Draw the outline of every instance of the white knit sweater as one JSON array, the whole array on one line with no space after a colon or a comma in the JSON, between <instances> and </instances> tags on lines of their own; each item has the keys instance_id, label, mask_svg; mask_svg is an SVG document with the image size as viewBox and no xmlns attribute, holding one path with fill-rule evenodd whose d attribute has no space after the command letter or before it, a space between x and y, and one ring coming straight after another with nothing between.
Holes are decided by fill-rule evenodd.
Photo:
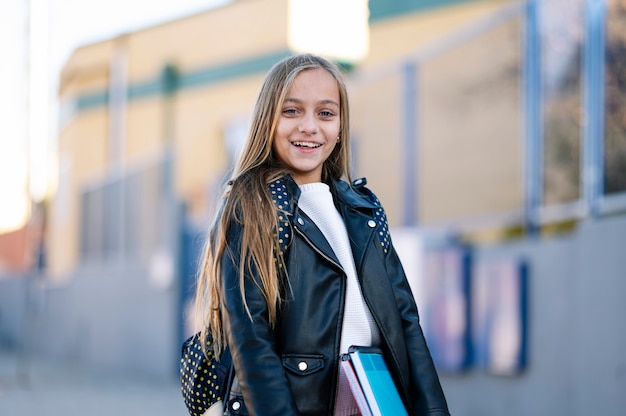
<instances>
[{"instance_id":1,"label":"white knit sweater","mask_svg":"<svg viewBox=\"0 0 626 416\"><path fill-rule=\"evenodd\" d=\"M333 250L347 276L347 282L340 348L340 353L346 353L351 345L369 346L374 345L379 345L380 341L379 331L363 298L358 281L355 265L348 235L342 218L335 206L328 185L321 183L311 183L300 186L301 194L299 200L299 208L309 216L321 231ZM347 380L340 370L334 416L344 416L360 414L349 387Z\"/></svg>"}]
</instances>

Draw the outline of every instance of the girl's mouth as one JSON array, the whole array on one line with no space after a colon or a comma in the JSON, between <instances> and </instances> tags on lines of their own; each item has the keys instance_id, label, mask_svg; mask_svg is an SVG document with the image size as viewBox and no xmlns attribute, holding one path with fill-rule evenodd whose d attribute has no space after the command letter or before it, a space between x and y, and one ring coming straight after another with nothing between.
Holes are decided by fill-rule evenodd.
<instances>
[{"instance_id":1,"label":"girl's mouth","mask_svg":"<svg viewBox=\"0 0 626 416\"><path fill-rule=\"evenodd\" d=\"M310 149L321 147L322 145L318 143L295 141L297 142L293 142L292 144L297 147L308 148L312 148Z\"/></svg>"}]
</instances>

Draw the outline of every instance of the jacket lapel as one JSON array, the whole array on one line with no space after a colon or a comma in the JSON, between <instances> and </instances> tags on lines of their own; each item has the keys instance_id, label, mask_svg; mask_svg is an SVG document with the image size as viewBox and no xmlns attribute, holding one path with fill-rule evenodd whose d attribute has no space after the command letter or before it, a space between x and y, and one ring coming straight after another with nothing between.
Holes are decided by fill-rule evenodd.
<instances>
[{"instance_id":1,"label":"jacket lapel","mask_svg":"<svg viewBox=\"0 0 626 416\"><path fill-rule=\"evenodd\" d=\"M303 211L297 210L296 211L293 224L297 232L301 234L305 241L312 246L314 250L315 250L337 267L342 269L340 262L329 243L321 231L311 219Z\"/></svg>"},{"instance_id":2,"label":"jacket lapel","mask_svg":"<svg viewBox=\"0 0 626 416\"><path fill-rule=\"evenodd\" d=\"M339 201L338 206L348 232L352 249L355 264L359 277L362 275L362 267L369 243L376 228L376 224L373 213L377 206L372 202L348 186L347 182L339 181L334 181L331 187L331 191L335 199Z\"/></svg>"},{"instance_id":3,"label":"jacket lapel","mask_svg":"<svg viewBox=\"0 0 626 416\"><path fill-rule=\"evenodd\" d=\"M298 208L298 202L300 195L300 189L290 175L278 180L283 183L291 196L289 203L289 212L292 216L291 221L292 226L295 232L299 233L303 238L309 244L325 258L337 267L341 269L340 262L329 243L321 231L311 219L302 211Z\"/></svg>"}]
</instances>

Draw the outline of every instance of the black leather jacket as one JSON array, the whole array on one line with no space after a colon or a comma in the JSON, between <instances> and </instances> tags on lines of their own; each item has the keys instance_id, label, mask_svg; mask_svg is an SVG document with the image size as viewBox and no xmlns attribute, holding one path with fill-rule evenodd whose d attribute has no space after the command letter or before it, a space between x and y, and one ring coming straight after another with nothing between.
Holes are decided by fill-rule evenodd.
<instances>
[{"instance_id":1,"label":"black leather jacket","mask_svg":"<svg viewBox=\"0 0 626 416\"><path fill-rule=\"evenodd\" d=\"M250 274L244 287L251 319L242 301L238 273L241 227L233 221L228 243L232 256L224 255L222 259L225 315L230 328L229 343L235 369L248 411L254 415L333 415L339 360L339 351L346 282L346 275L323 234L298 206L299 188L289 176L270 184L274 201L289 214L279 216L279 232L290 283L284 287L285 302L279 313L277 325L272 329L268 323L267 304ZM365 187L365 179L354 181L353 188L341 180L329 184L336 205L346 225L364 298L380 331L383 354L406 406L411 415L448 415L447 404L420 326L416 305L400 262L389 237L385 213L373 193Z\"/></svg>"}]
</instances>

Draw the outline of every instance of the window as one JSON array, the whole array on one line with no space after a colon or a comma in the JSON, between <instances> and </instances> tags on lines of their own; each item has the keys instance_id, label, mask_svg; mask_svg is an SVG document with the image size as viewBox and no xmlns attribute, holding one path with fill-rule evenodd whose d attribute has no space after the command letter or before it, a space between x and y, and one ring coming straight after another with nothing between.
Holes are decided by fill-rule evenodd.
<instances>
[{"instance_id":1,"label":"window","mask_svg":"<svg viewBox=\"0 0 626 416\"><path fill-rule=\"evenodd\" d=\"M581 70L584 30L583 0L548 0L540 3L541 74L542 78L544 151L543 199L545 204L550 204L570 202L579 199L581 185L580 176L582 111Z\"/></svg>"},{"instance_id":2,"label":"window","mask_svg":"<svg viewBox=\"0 0 626 416\"><path fill-rule=\"evenodd\" d=\"M604 194L611 194L626 191L626 42L626 0L609 0L607 6L606 22L605 53L605 133L604 156Z\"/></svg>"}]
</instances>

